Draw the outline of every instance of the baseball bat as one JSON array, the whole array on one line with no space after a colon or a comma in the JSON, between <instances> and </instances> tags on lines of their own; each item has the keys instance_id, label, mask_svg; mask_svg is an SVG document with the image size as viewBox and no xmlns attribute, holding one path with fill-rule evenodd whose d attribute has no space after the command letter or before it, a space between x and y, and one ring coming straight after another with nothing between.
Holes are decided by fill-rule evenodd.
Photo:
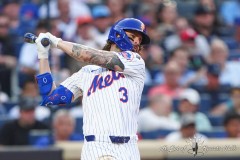
<instances>
[{"instance_id":1,"label":"baseball bat","mask_svg":"<svg viewBox=\"0 0 240 160\"><path fill-rule=\"evenodd\" d=\"M35 43L35 41L37 38L37 36L31 33L26 33L24 36L24 41L28 43L33 43L31 44ZM41 44L45 47L49 45L50 44L50 40L48 38L44 38L41 40Z\"/></svg>"}]
</instances>

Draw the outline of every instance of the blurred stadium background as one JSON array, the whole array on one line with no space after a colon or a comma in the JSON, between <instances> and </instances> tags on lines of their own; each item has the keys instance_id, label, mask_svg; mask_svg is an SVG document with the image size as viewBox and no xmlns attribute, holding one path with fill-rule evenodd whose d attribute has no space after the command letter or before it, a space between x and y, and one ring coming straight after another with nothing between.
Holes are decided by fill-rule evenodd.
<instances>
[{"instance_id":1,"label":"blurred stadium background","mask_svg":"<svg viewBox=\"0 0 240 160\"><path fill-rule=\"evenodd\" d=\"M72 160L79 159L83 139L82 130L82 118L81 99L67 106L53 106L49 108L38 106L40 99L34 78L38 71L37 52L35 44L25 44L22 37L27 31L37 35L41 32L49 32L65 40L74 42L101 49L105 44L110 26L116 21L125 17L134 17L143 21L147 27L148 34L151 38L151 45L144 46L143 50L146 67L146 78L139 111L139 145L141 154L144 159L190 159L194 157L186 151L184 155L180 151L172 152L160 152L159 149L164 146L186 146L185 140L197 133L205 141L205 145L213 147L230 145L234 148L227 151L208 152L197 158L210 159L240 159L240 145L239 141L240 133L240 9L240 0L106 0L0 0L0 7L0 153L1 160L30 159L60 159ZM84 64L77 62L58 49L52 49L50 56L51 67L55 82L59 84L69 76L80 69ZM53 156L44 156L51 153ZM42 149L41 153L36 147Z\"/></svg>"}]
</instances>

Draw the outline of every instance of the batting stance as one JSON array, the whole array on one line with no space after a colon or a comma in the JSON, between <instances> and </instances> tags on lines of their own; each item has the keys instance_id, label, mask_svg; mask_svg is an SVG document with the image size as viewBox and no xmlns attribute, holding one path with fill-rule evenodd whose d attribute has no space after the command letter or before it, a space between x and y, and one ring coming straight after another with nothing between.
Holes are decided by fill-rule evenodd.
<instances>
[{"instance_id":1,"label":"batting stance","mask_svg":"<svg viewBox=\"0 0 240 160\"><path fill-rule=\"evenodd\" d=\"M106 159L113 160L135 160L140 159L137 143L137 118L139 110L140 100L144 84L145 72L145 64L140 55L142 45L149 44L150 40L146 32L145 25L139 20L132 18L126 18L119 21L112 26L108 38L107 43L102 50L95 49L79 44L68 42L56 37L49 33L41 33L36 40L38 52L38 56L40 63L40 74L36 76L40 92L43 98L42 105L57 104L66 104L70 103L80 96L83 96L83 131L85 138L81 156L81 159L86 160ZM62 50L74 58L79 61L87 62L89 65L85 66L61 83L59 87L55 86L51 73L48 60L48 51L50 47L43 47L40 40L44 38L49 38L51 43L51 47L56 47Z\"/></svg>"}]
</instances>

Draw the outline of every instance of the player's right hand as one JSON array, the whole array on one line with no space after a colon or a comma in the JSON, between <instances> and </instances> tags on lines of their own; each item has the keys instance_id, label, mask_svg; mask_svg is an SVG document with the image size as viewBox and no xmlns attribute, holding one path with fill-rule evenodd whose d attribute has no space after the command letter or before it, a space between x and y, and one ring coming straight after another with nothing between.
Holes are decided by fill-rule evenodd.
<instances>
[{"instance_id":1,"label":"player's right hand","mask_svg":"<svg viewBox=\"0 0 240 160\"><path fill-rule=\"evenodd\" d=\"M55 36L48 32L46 34L50 40L51 44L51 47L56 48L57 48L59 41L62 41L62 39Z\"/></svg>"},{"instance_id":2,"label":"player's right hand","mask_svg":"<svg viewBox=\"0 0 240 160\"><path fill-rule=\"evenodd\" d=\"M49 52L50 46L51 45L49 45L45 47L42 45L41 40L44 38L48 38L48 36L46 34L42 33L40 33L38 37L35 41L37 45L38 59L48 59Z\"/></svg>"}]
</instances>

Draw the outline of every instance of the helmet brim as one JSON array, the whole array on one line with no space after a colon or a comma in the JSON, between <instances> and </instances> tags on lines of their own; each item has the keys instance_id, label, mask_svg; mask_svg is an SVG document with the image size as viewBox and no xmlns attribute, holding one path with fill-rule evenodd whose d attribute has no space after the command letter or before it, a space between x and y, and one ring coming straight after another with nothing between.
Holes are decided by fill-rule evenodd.
<instances>
[{"instance_id":1,"label":"helmet brim","mask_svg":"<svg viewBox=\"0 0 240 160\"><path fill-rule=\"evenodd\" d=\"M148 35L142 32L141 31L142 35L142 40L141 45L146 45L150 44L150 39Z\"/></svg>"}]
</instances>

